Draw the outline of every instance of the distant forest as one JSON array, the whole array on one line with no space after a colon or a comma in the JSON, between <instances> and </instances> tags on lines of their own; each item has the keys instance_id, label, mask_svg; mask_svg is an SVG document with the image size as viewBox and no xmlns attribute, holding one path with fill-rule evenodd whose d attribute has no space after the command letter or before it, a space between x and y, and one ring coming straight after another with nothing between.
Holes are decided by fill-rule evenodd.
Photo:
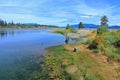
<instances>
[{"instance_id":1,"label":"distant forest","mask_svg":"<svg viewBox=\"0 0 120 80\"><path fill-rule=\"evenodd\" d=\"M3 21L5 20L0 19L0 28L39 28L44 27L47 28L48 27L55 28L59 26L51 25L44 25L33 23L28 23L24 24L18 23L14 23L13 21L9 22Z\"/></svg>"}]
</instances>

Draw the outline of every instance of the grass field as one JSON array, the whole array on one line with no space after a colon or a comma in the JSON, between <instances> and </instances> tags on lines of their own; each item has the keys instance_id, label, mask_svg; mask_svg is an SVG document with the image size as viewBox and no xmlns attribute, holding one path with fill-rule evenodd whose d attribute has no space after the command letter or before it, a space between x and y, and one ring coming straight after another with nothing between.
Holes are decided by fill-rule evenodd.
<instances>
[{"instance_id":1,"label":"grass field","mask_svg":"<svg viewBox=\"0 0 120 80\"><path fill-rule=\"evenodd\" d=\"M68 80L69 77L72 80L80 80L78 79L82 78L86 80L120 80L117 78L120 78L115 69L116 68L114 68L106 63L103 62L98 59L95 59L97 58L91 56L90 52L86 50L82 51L78 51L76 52L70 51L64 48L66 47L62 46L56 46L58 47L54 47L47 49L47 50L51 53L47 55L45 59L46 59L46 62L49 61L49 64L55 64L54 66L52 65L47 65L47 69L49 66L52 70L53 67L56 67L59 74L57 76L59 76L60 79L60 76L64 76L62 80ZM52 72L53 71L49 70L50 73L48 74L52 74ZM64 73L65 71L67 74L66 76ZM54 79L55 77L55 76L53 77Z\"/></svg>"}]
</instances>

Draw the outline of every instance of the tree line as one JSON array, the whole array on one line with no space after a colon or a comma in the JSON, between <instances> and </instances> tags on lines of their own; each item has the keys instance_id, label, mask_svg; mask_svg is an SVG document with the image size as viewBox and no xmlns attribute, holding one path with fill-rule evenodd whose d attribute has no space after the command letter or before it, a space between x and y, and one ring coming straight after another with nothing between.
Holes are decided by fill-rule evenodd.
<instances>
[{"instance_id":1,"label":"tree line","mask_svg":"<svg viewBox=\"0 0 120 80\"><path fill-rule=\"evenodd\" d=\"M23 24L17 23L12 22L14 21L9 22L3 21L5 20L0 19L0 27L5 27L18 26L23 26Z\"/></svg>"},{"instance_id":2,"label":"tree line","mask_svg":"<svg viewBox=\"0 0 120 80\"><path fill-rule=\"evenodd\" d=\"M44 28L48 27L55 28L59 26L51 25L44 25L33 23L28 23L24 24L20 23L14 23L13 21L9 22L3 21L5 20L0 19L0 28L33 28L46 27Z\"/></svg>"}]
</instances>

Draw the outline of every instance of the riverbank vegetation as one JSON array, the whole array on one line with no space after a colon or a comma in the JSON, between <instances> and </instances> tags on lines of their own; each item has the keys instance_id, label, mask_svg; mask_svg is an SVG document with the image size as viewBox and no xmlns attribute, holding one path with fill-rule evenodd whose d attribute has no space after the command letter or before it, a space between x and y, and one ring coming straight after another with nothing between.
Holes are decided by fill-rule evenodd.
<instances>
[{"instance_id":1,"label":"riverbank vegetation","mask_svg":"<svg viewBox=\"0 0 120 80\"><path fill-rule=\"evenodd\" d=\"M108 20L106 16L103 16L101 19L101 26L100 27L97 31L97 35L96 35L94 40L92 42L89 47L92 49L94 49L100 54L108 56L108 61L113 60L118 61L116 62L120 62L120 45L119 40L120 42L120 36L119 38L120 34L120 33L119 29L118 31L108 31L108 23L107 25Z\"/></svg>"},{"instance_id":2,"label":"riverbank vegetation","mask_svg":"<svg viewBox=\"0 0 120 80\"><path fill-rule=\"evenodd\" d=\"M119 80L120 78L120 36L120 31L118 30L108 30L108 26L107 21L108 23L108 18L105 16L104 15L101 19L101 25L98 30L88 31L90 30L77 30L77 33L86 32L87 34L88 39L86 42L70 44L67 44L59 46L52 47L47 49L49 53L48 55L44 56L45 61L44 66L48 73L47 74L49 78L49 79L56 80ZM68 28L66 29L60 29L62 30L55 32L58 33L65 34L68 29Z\"/></svg>"},{"instance_id":3,"label":"riverbank vegetation","mask_svg":"<svg viewBox=\"0 0 120 80\"><path fill-rule=\"evenodd\" d=\"M116 75L116 70L111 66L107 64L102 62L99 58L94 55L93 54L90 50L84 48L86 47L85 45L77 44L71 44L73 45L68 45L53 47L48 49L48 51L51 53L45 56L45 67L48 73L48 77L51 79L56 80L80 80L78 79L85 80L114 80L114 79L119 80L119 78L117 74ZM81 48L82 50L81 51L73 52L72 48L73 49L76 46L82 47Z\"/></svg>"},{"instance_id":4,"label":"riverbank vegetation","mask_svg":"<svg viewBox=\"0 0 120 80\"><path fill-rule=\"evenodd\" d=\"M50 79L57 80L93 80L119 80L120 76L120 61L119 63L120 57L120 53L119 55L120 50L118 41L118 32L120 31L111 31L106 33L106 36L96 36L90 43L90 40L89 40L85 43L68 44L59 46L52 47L47 49L49 53L49 54L44 57L45 61L44 68L47 70L48 74L47 74ZM75 47L79 47L80 50L75 52L74 53L74 49ZM99 43L99 44L95 42L98 41ZM94 33L90 32L92 33L90 34L96 34ZM90 48L91 46L92 44L92 49ZM108 41L111 40L112 42ZM101 42L104 41L104 43ZM89 33L88 35L90 35ZM114 38L114 42L113 40ZM91 36L92 38L92 35Z\"/></svg>"},{"instance_id":5,"label":"riverbank vegetation","mask_svg":"<svg viewBox=\"0 0 120 80\"><path fill-rule=\"evenodd\" d=\"M65 35L67 33L76 33L78 31L74 28L73 28L68 24L67 23L66 28L55 28L53 31L53 33L57 33Z\"/></svg>"}]
</instances>

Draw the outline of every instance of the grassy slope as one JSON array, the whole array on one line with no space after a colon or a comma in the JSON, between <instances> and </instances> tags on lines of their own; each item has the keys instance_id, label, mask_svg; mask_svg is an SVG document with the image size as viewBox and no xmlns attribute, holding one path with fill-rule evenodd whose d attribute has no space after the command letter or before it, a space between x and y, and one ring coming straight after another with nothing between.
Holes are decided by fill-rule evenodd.
<instances>
[{"instance_id":1,"label":"grassy slope","mask_svg":"<svg viewBox=\"0 0 120 80\"><path fill-rule=\"evenodd\" d=\"M65 34L70 32L75 33L77 32L77 30L73 28L67 29L63 29L65 28L61 29L63 28L54 28L53 33Z\"/></svg>"},{"instance_id":2,"label":"grassy slope","mask_svg":"<svg viewBox=\"0 0 120 80\"><path fill-rule=\"evenodd\" d=\"M79 52L66 51L63 46L56 46L58 47L53 47L48 49L48 51L52 54L49 54L54 56L51 56L50 60L51 58L51 60L55 58L58 63L62 65L61 68L74 76L76 80L79 80L82 76L84 79L84 75L91 78L93 80L114 80L116 72L115 71L112 67L94 58L89 55L88 54L87 52L85 53L78 51ZM73 71L70 70L74 69L73 70ZM56 66L58 66L57 64Z\"/></svg>"},{"instance_id":3,"label":"grassy slope","mask_svg":"<svg viewBox=\"0 0 120 80\"><path fill-rule=\"evenodd\" d=\"M118 69L118 73L117 73L115 68L108 63L105 58L106 58L106 56L95 56L94 52L91 50L86 48L84 44L71 44L73 45L68 45L58 46L52 47L47 49L50 54L46 55L45 60L47 62L49 62L50 63L46 65L46 63L45 62L46 68L50 67L48 68L51 68L46 70L48 70L49 74L52 74L52 78L54 78L54 80L58 79L59 80L59 79L64 80L78 80L83 78L85 80L119 80L120 76L119 74L119 70ZM80 46L81 51L73 52L73 48L76 46ZM92 33L87 36L91 39L94 39L94 37ZM57 70L58 74L55 76L54 72L52 71L54 71ZM54 68L55 66L56 68L55 70ZM91 38L90 36L91 34ZM104 60L105 59L105 62Z\"/></svg>"},{"instance_id":4,"label":"grassy slope","mask_svg":"<svg viewBox=\"0 0 120 80\"><path fill-rule=\"evenodd\" d=\"M54 33L64 34L68 31L67 30L59 28L55 28L53 32Z\"/></svg>"}]
</instances>

